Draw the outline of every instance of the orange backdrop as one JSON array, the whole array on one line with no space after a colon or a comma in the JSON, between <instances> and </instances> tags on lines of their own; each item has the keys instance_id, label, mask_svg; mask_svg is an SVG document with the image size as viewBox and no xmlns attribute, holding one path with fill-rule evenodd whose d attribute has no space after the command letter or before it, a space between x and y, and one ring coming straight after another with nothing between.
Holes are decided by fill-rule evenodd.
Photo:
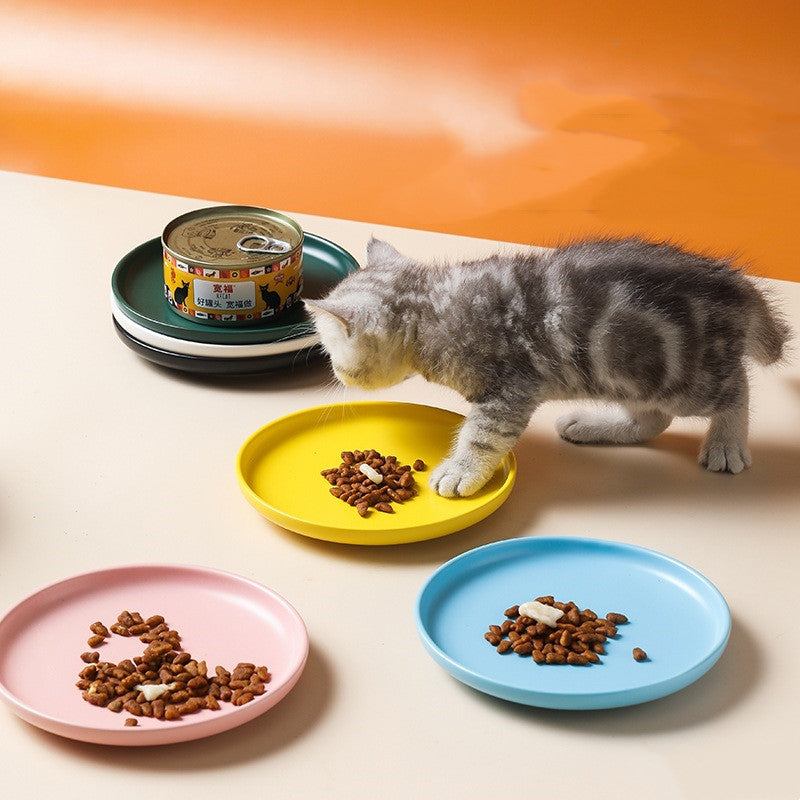
<instances>
[{"instance_id":1,"label":"orange backdrop","mask_svg":"<svg viewBox=\"0 0 800 800\"><path fill-rule=\"evenodd\" d=\"M0 168L272 208L543 245L587 234L646 234L717 252L738 254L758 274L800 280L795 244L800 183L800 59L797 54L800 2L764 0L756 4L711 0L656 3L618 1L500 2L303 0L292 4L238 0L141 0L135 3L92 0L0 0Z\"/></svg>"}]
</instances>

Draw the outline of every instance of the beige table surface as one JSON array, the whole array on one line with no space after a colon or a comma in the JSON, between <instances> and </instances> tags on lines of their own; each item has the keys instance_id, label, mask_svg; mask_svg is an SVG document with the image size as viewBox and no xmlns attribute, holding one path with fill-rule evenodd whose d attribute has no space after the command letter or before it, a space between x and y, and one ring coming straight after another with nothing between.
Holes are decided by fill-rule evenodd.
<instances>
[{"instance_id":1,"label":"beige table surface","mask_svg":"<svg viewBox=\"0 0 800 800\"><path fill-rule=\"evenodd\" d=\"M576 447L558 440L552 424L564 407L546 406L537 413L516 448L520 477L509 500L495 515L459 534L415 545L374 548L335 545L292 535L261 518L244 500L235 481L234 460L240 443L263 423L288 412L335 400L373 397L427 403L466 412L464 400L419 378L382 392L332 391L325 364L282 375L235 379L193 377L153 366L124 347L111 326L109 278L117 259L179 214L211 203L2 172L0 179L3 266L0 467L0 608L3 612L36 588L75 573L113 565L150 561L209 565L247 576L274 588L295 605L307 624L312 646L306 670L290 696L247 726L212 738L160 748L115 748L78 743L39 731L0 707L0 795L9 798L150 797L399 798L517 796L674 799L776 800L800 798L800 493L800 361L754 372L751 446L755 465L740 476L707 474L695 464L703 423L679 420L650 446L622 448ZM482 695L451 678L423 650L414 627L413 604L419 588L437 565L475 546L513 536L587 536L640 544L672 555L706 574L725 595L733 615L732 636L721 661L695 684L672 696L643 705L608 711L562 712L517 706ZM482 255L498 247L490 242L293 214L307 230L337 241L360 259L373 232L418 257ZM226 414L225 432L205 440L201 457L176 433L169 409L180 408L200 420ZM800 285L775 282L773 288L792 320L800 320ZM361 649L355 635L380 613L383 633ZM517 753L529 747L541 755L533 759Z\"/></svg>"}]
</instances>

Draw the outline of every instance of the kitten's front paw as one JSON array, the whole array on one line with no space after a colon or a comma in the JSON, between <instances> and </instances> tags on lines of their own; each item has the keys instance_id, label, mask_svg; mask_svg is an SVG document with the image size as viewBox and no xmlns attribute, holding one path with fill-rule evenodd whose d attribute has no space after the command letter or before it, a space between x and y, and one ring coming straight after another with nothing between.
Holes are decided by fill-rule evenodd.
<instances>
[{"instance_id":1,"label":"kitten's front paw","mask_svg":"<svg viewBox=\"0 0 800 800\"><path fill-rule=\"evenodd\" d=\"M719 472L727 472L736 474L751 466L752 460L747 446L738 443L722 442L706 442L702 447L699 457L699 463L710 471Z\"/></svg>"},{"instance_id":2,"label":"kitten's front paw","mask_svg":"<svg viewBox=\"0 0 800 800\"><path fill-rule=\"evenodd\" d=\"M483 473L473 467L464 464L455 459L446 459L433 470L430 479L429 484L433 490L443 497L469 496L475 493L485 484L488 479Z\"/></svg>"}]
</instances>

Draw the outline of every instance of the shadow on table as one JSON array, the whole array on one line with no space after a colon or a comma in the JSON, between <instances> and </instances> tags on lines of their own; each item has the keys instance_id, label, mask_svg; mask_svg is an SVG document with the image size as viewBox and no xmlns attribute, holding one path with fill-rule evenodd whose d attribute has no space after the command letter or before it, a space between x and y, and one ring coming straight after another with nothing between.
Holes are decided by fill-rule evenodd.
<instances>
[{"instance_id":1,"label":"shadow on table","mask_svg":"<svg viewBox=\"0 0 800 800\"><path fill-rule=\"evenodd\" d=\"M731 712L758 684L763 668L763 659L749 630L734 616L728 646L717 664L697 681L676 693L647 703L619 708L588 711L566 711L530 707L491 697L462 684L463 690L472 701L482 703L501 714L510 714L537 726L558 728L581 736L638 736L673 732L708 723Z\"/></svg>"},{"instance_id":2,"label":"shadow on table","mask_svg":"<svg viewBox=\"0 0 800 800\"><path fill-rule=\"evenodd\" d=\"M668 502L670 525L691 530L697 528L696 509L720 507L728 513L755 500L769 504L770 499L794 494L800 481L800 451L774 442L755 443L753 449L754 467L738 475L711 473L696 464L701 435L666 432L649 444L630 447L573 445L548 434L528 430L514 449L519 471L515 486L506 503L486 519L461 532L418 543L375 547L337 544L303 537L272 525L276 534L286 536L310 553L353 562L398 565L440 564L472 548L504 539L548 533L538 522L554 508L582 509L614 504L619 507L619 527L621 538L627 537L624 509ZM713 530L704 527L702 535L724 537L725 529ZM592 535L592 531L576 530L577 535Z\"/></svg>"},{"instance_id":3,"label":"shadow on table","mask_svg":"<svg viewBox=\"0 0 800 800\"><path fill-rule=\"evenodd\" d=\"M250 722L239 727L210 737L166 746L162 745L135 747L98 745L70 740L33 728L34 735L39 736L45 746L55 747L71 756L87 761L154 772L173 773L188 770L213 770L253 760L267 758L302 738L323 719L331 704L334 688L333 671L324 656L312 646L303 674L294 688L280 703Z\"/></svg>"}]
</instances>

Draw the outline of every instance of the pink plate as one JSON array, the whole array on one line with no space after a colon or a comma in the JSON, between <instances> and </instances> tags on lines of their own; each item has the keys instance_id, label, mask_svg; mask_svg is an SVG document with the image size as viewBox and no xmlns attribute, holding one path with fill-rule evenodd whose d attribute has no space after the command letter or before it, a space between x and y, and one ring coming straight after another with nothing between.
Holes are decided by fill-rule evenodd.
<instances>
[{"instance_id":1,"label":"pink plate","mask_svg":"<svg viewBox=\"0 0 800 800\"><path fill-rule=\"evenodd\" d=\"M240 726L270 709L290 691L302 673L308 653L308 637L304 623L295 609L283 598L263 585L233 574L203 567L160 565L139 565L106 569L69 578L39 590L16 605L0 621L0 694L18 716L41 729L69 738L93 743L130 746L168 744L205 737ZM181 634L183 647L196 658L207 661L210 673L217 664L232 669L239 661L268 666L272 676L265 694L240 707L223 702L219 711L204 710L172 722L140 717L136 727L124 727L127 712L114 713L85 702L75 684L84 665L79 656L88 648L89 625L98 620L110 626L122 610L138 611L145 617L159 613ZM135 637L113 636L97 648L102 659L115 662L140 654L145 646Z\"/></svg>"}]
</instances>

